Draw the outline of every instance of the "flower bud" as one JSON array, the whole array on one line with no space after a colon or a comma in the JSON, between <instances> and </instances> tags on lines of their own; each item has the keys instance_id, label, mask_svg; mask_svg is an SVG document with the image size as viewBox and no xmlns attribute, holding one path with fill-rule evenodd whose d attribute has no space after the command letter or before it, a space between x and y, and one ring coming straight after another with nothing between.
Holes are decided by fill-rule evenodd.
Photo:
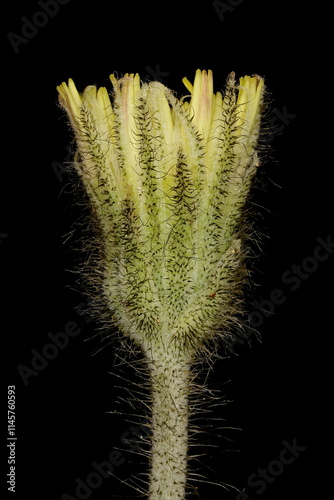
<instances>
[{"instance_id":1,"label":"flower bud","mask_svg":"<svg viewBox=\"0 0 334 500\"><path fill-rule=\"evenodd\" d=\"M244 207L258 163L257 146L263 105L264 83L259 76L245 76L236 84L234 74L229 75L224 93L213 93L213 72L197 70L193 84L183 79L191 98L176 99L174 93L159 82L141 83L138 75L128 74L118 80L112 75L113 94L111 100L106 89L89 86L80 95L71 79L58 87L61 105L66 111L75 134L78 150L76 167L90 200L93 212L99 224L103 254L100 270L102 294L111 311L114 324L147 351L153 352L163 343L193 355L222 331L226 332L241 311L242 297L241 291L245 275L243 236Z\"/></svg>"}]
</instances>

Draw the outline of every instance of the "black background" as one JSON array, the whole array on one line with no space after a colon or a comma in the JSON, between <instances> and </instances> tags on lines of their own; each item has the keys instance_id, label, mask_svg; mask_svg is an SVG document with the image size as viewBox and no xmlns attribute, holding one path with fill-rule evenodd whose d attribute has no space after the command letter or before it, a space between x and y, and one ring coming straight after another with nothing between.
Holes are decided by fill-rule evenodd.
<instances>
[{"instance_id":1,"label":"black background","mask_svg":"<svg viewBox=\"0 0 334 500\"><path fill-rule=\"evenodd\" d=\"M112 414L108 411L135 411L120 400L128 393L118 385L129 385L110 372L132 379L132 371L118 366L113 344L93 355L101 346L99 338L83 342L94 335L95 323L78 314L76 307L84 300L75 287L72 270L75 258L70 248L79 233L74 224L81 212L73 205L66 175L61 176L54 166L68 160L69 131L63 114L57 106L56 86L71 76L80 90L89 84L110 86L107 75L137 72L143 77L154 79L154 72L163 72L162 81L180 95L185 92L181 82L183 75L192 80L196 68L214 70L215 91L221 89L229 72L236 71L237 76L256 73L265 77L270 96L272 117L288 113L288 119L271 122L270 151L258 174L259 188L254 195L257 230L264 234L254 276L253 300L268 299L273 289L281 289L286 298L270 318L264 318L258 329L262 341L252 336L249 344L237 346L235 355L217 361L207 384L231 402L214 410L217 427L226 426L216 438L214 427L207 443L219 445L206 462L213 468L205 473L210 481L220 481L244 490L251 499L329 498L330 484L328 461L331 457L330 374L333 293L332 288L333 254L302 280L295 291L281 280L284 272L312 257L319 237L325 240L333 234L331 138L330 134L331 76L325 72L330 68L325 26L328 13L323 6L299 1L283 6L282 2L252 1L229 2L232 8L219 16L212 1L114 2L70 0L16 52L6 35L10 32L21 35L24 15L30 21L41 8L35 1L8 4L3 33L4 51L1 101L4 139L2 143L0 248L1 292L4 382L1 397L6 406L6 386L16 385L16 493L9 497L57 500L65 493L75 497L75 478L85 480L93 470L92 462L106 460L113 448L121 447L125 462L113 471L123 481L142 471L143 457L131 454L128 446L121 443L121 436L131 428L130 417ZM47 334L60 332L72 320L82 329L54 359L25 385L17 369L18 365L31 366L32 348L40 352L49 341ZM285 440L307 448L260 494L247 483L249 476L278 458ZM139 494L111 477L91 492L90 499L130 498ZM199 499L238 499L235 490L197 482ZM1 431L3 450L6 444L6 412L4 408ZM1 487L6 491L4 474Z\"/></svg>"}]
</instances>

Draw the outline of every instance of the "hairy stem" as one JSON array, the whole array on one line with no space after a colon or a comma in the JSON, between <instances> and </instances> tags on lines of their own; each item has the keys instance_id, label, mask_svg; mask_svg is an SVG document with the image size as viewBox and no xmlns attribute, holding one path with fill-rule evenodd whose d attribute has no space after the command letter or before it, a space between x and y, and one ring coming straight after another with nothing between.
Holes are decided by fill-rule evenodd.
<instances>
[{"instance_id":1,"label":"hairy stem","mask_svg":"<svg viewBox=\"0 0 334 500\"><path fill-rule=\"evenodd\" d=\"M188 399L190 384L190 356L181 352L177 349L160 345L158 351L150 358L149 365L152 384L151 392L152 402L152 426L151 449L151 463L149 481L149 500L179 500L185 498L186 481L187 477L188 433L188 425L189 413Z\"/></svg>"}]
</instances>

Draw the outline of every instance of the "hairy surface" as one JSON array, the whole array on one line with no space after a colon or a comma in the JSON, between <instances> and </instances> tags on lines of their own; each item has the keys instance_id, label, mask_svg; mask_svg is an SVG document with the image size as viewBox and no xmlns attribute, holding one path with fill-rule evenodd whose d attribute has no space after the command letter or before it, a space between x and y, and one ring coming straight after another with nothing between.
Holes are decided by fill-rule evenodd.
<instances>
[{"instance_id":1,"label":"hairy surface","mask_svg":"<svg viewBox=\"0 0 334 500\"><path fill-rule=\"evenodd\" d=\"M104 323L115 327L145 355L148 376L150 419L150 473L146 489L137 488L138 492L148 494L151 500L184 499L188 477L190 404L193 411L197 410L196 400L199 388L194 382L193 370L203 353L208 354L220 339L226 344L243 310L243 288L247 280L245 240L247 236L246 202L259 162L257 149L264 98L263 80L257 76L241 78L237 86L234 73L229 76L224 93L213 93L212 72L198 71L193 85L185 78L184 82L191 99L177 99L173 93L159 82L141 83L138 75L126 75L119 80L111 76L114 89L111 103L106 89L89 86L82 94L78 93L72 80L58 87L62 107L67 111L78 147L74 165L89 199L91 216L89 220L95 236L89 243L94 257L86 261L82 270L91 284L96 309L103 318Z\"/></svg>"}]
</instances>

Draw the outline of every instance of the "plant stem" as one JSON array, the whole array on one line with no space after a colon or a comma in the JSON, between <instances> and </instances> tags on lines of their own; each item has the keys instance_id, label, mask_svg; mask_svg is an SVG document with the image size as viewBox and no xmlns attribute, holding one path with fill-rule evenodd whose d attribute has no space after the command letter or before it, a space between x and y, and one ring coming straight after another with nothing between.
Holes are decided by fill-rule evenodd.
<instances>
[{"instance_id":1,"label":"plant stem","mask_svg":"<svg viewBox=\"0 0 334 500\"><path fill-rule=\"evenodd\" d=\"M187 474L188 430L189 409L188 400L190 385L190 356L183 353L176 349L160 345L158 350L149 362L152 386L151 390L152 404L151 464L149 480L149 500L183 500L185 496Z\"/></svg>"}]
</instances>

